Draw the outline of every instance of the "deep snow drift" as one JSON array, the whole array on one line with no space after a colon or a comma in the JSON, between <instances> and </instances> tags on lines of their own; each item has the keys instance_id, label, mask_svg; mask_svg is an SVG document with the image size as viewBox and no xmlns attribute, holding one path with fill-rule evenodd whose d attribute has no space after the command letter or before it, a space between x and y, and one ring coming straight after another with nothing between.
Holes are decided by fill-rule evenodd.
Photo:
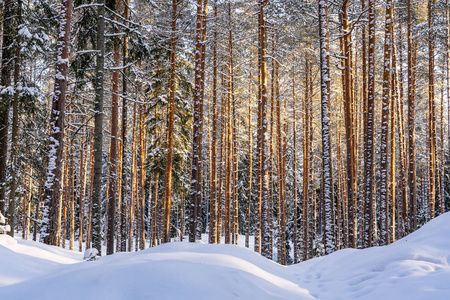
<instances>
[{"instance_id":1,"label":"deep snow drift","mask_svg":"<svg viewBox=\"0 0 450 300\"><path fill-rule=\"evenodd\" d=\"M177 242L134 253L120 253L92 262L82 261L82 254L29 241L15 240L7 236L0 236L0 299L202 299L383 299L450 299L450 217L448 213L430 222L413 234L389 246L360 250L349 249L336 252L328 256L314 259L294 266L283 267L262 257L247 249L230 245L212 245L181 243Z\"/></svg>"}]
</instances>

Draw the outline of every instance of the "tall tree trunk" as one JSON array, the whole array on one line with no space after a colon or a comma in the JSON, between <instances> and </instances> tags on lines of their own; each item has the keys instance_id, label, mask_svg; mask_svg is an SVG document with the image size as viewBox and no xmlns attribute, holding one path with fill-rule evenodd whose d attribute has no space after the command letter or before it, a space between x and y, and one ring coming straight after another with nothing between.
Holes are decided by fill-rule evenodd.
<instances>
[{"instance_id":1,"label":"tall tree trunk","mask_svg":"<svg viewBox=\"0 0 450 300\"><path fill-rule=\"evenodd\" d=\"M388 177L388 172L389 164L388 159L389 125L390 105L391 57L391 36L392 32L391 28L393 20L393 5L392 0L387 0L386 4L385 23L384 61L383 78L381 128L380 147L381 163L380 171L381 175L380 184L380 202L381 224L381 235L380 244L385 245L389 244L389 200L388 196L389 192Z\"/></svg>"},{"instance_id":2,"label":"tall tree trunk","mask_svg":"<svg viewBox=\"0 0 450 300\"><path fill-rule=\"evenodd\" d=\"M408 164L409 202L410 204L409 209L410 225L411 231L415 231L417 228L417 202L416 165L415 138L415 86L414 71L415 65L413 61L414 52L413 48L412 31L412 13L411 0L407 0L407 26L408 64L408 117Z\"/></svg>"},{"instance_id":3,"label":"tall tree trunk","mask_svg":"<svg viewBox=\"0 0 450 300\"><path fill-rule=\"evenodd\" d=\"M59 219L61 207L59 205L60 201L61 183L61 167L63 155L64 141L64 133L65 107L67 84L67 78L69 61L68 61L70 34L70 27L72 12L73 0L62 0L61 3L60 21L57 48L56 70L54 92L52 99L52 105L50 127L51 134L49 146L49 158L47 168L47 177L44 192L45 198L44 202L43 223L41 229L41 240L50 245L57 245L59 233L58 219ZM1 169L1 161L0 163L0 171Z\"/></svg>"},{"instance_id":4,"label":"tall tree trunk","mask_svg":"<svg viewBox=\"0 0 450 300\"><path fill-rule=\"evenodd\" d=\"M310 233L309 230L308 218L309 212L309 207L308 207L310 195L309 187L310 181L310 173L309 175L310 167L310 160L309 156L310 152L310 135L311 137L310 128L311 128L309 123L310 117L310 101L311 97L309 94L310 86L309 61L309 57L307 53L305 56L305 96L303 108L304 108L303 133L303 190L302 213L302 237L301 260L304 261L308 259L308 242Z\"/></svg>"},{"instance_id":5,"label":"tall tree trunk","mask_svg":"<svg viewBox=\"0 0 450 300\"><path fill-rule=\"evenodd\" d=\"M14 62L14 52L13 43L15 38L14 29L14 23L16 4L14 0L5 0L3 4L3 33L1 64L1 72L0 85L6 89L10 88L12 84L11 76L12 77ZM9 112L12 100L12 96L10 92L1 92L0 119L0 200L0 212L5 213L5 204L4 200L6 197L6 170L7 166L8 144ZM44 211L44 220L48 219L50 207ZM50 224L44 223L43 226L46 232ZM41 235L43 239L46 235Z\"/></svg>"},{"instance_id":6,"label":"tall tree trunk","mask_svg":"<svg viewBox=\"0 0 450 300\"><path fill-rule=\"evenodd\" d=\"M172 166L173 148L174 114L176 84L175 80L176 64L176 40L177 4L177 0L172 0L172 22L171 41L170 64L170 77L169 88L170 92L169 97L168 123L167 152L167 162L166 166L164 210L164 225L163 242L166 243L170 242L170 214L172 186Z\"/></svg>"},{"instance_id":7,"label":"tall tree trunk","mask_svg":"<svg viewBox=\"0 0 450 300\"><path fill-rule=\"evenodd\" d=\"M352 75L351 52L351 33L349 30L349 25L347 11L349 0L343 2L342 11L343 42L344 66L344 108L345 118L346 138L347 160L347 182L349 226L349 246L353 248L357 248L357 212L356 195L357 191L356 168L356 155L355 132L354 128L355 124L353 108L353 94Z\"/></svg>"},{"instance_id":8,"label":"tall tree trunk","mask_svg":"<svg viewBox=\"0 0 450 300\"><path fill-rule=\"evenodd\" d=\"M248 141L249 144L248 149L248 158L249 162L248 175L248 191L247 202L248 200L247 207L247 228L245 245L248 249L249 247L250 231L252 211L252 182L253 162L252 151L253 147L252 136L252 109L251 105L252 101L252 95L251 97L253 91L252 86L253 77L252 76L252 60L251 58L249 69L249 87L248 91L249 95L248 110L248 136L249 140Z\"/></svg>"},{"instance_id":9,"label":"tall tree trunk","mask_svg":"<svg viewBox=\"0 0 450 300\"><path fill-rule=\"evenodd\" d=\"M137 182L137 147L136 134L137 105L135 101L133 107L133 116L132 139L132 157L131 172L131 176L130 180L131 186L130 204L129 211L129 218L128 247L128 251L131 252L133 247L133 236L135 225L135 215L136 211L135 207L138 200L136 196L137 192L136 190Z\"/></svg>"},{"instance_id":10,"label":"tall tree trunk","mask_svg":"<svg viewBox=\"0 0 450 300\"><path fill-rule=\"evenodd\" d=\"M88 160L85 156L86 150L86 143L89 141L86 137L85 131L83 129L83 138L82 143L79 150L79 179L81 182L79 189L78 201L79 209L79 233L78 237L79 243L79 251L82 252L83 250L83 240L84 228L85 202L86 186L87 174Z\"/></svg>"},{"instance_id":11,"label":"tall tree trunk","mask_svg":"<svg viewBox=\"0 0 450 300\"><path fill-rule=\"evenodd\" d=\"M218 243L221 243L222 230L223 224L223 209L222 194L225 194L224 179L226 175L226 156L225 158L226 146L226 126L225 122L226 118L226 98L222 92L221 103L221 135L219 159L220 168L219 177L219 184L218 207L218 213L217 220L218 218L217 232L216 234ZM222 65L221 76L221 85L223 90L225 88L224 69Z\"/></svg>"},{"instance_id":12,"label":"tall tree trunk","mask_svg":"<svg viewBox=\"0 0 450 300\"><path fill-rule=\"evenodd\" d=\"M11 140L11 177L10 184L11 188L10 192L8 213L9 217L8 222L11 228L9 234L14 238L15 225L16 221L16 201L15 197L17 185L16 181L17 171L17 165L18 161L17 157L18 153L17 154L18 149L17 144L18 140L19 120L19 113L18 109L19 103L19 93L17 89L19 83L20 63L21 47L19 46L21 41L20 36L16 36L16 41L17 44L14 48L14 53L15 57L14 62L14 90L15 88L13 99L13 114ZM18 23L22 23L22 0L17 0L17 15Z\"/></svg>"},{"instance_id":13,"label":"tall tree trunk","mask_svg":"<svg viewBox=\"0 0 450 300\"><path fill-rule=\"evenodd\" d=\"M68 156L69 166L68 164L69 171L68 175L69 185L67 186L68 192L68 196L69 220L69 249L74 251L74 238L75 228L74 230L75 222L75 216L74 189L75 184L74 171L74 142L72 138L69 147Z\"/></svg>"},{"instance_id":14,"label":"tall tree trunk","mask_svg":"<svg viewBox=\"0 0 450 300\"><path fill-rule=\"evenodd\" d=\"M374 122L375 116L375 100L374 102L375 94L375 31L376 27L375 20L375 0L368 0L368 7L369 20L368 31L369 35L368 66L368 76L367 87L368 91L367 98L366 134L366 147L365 149L366 159L364 164L365 168L364 174L365 188L364 204L365 203L364 215L365 223L365 234L364 247L371 247L375 230L374 225L374 217L375 213L374 206L375 203L374 198L374 174L375 170L374 161L374 140L375 126Z\"/></svg>"},{"instance_id":15,"label":"tall tree trunk","mask_svg":"<svg viewBox=\"0 0 450 300\"><path fill-rule=\"evenodd\" d=\"M277 144L276 148L277 154L277 218L278 216L277 225L278 235L277 237L278 263L282 264L283 253L282 244L282 193L282 182L284 179L282 173L282 163L283 155L282 146L281 111L281 107L280 98L277 89L278 76L277 69L277 64L276 61L273 65L274 72L273 72L275 84L275 95L276 117L276 126L277 130L276 134L277 138ZM275 58L272 59L275 60Z\"/></svg>"},{"instance_id":16,"label":"tall tree trunk","mask_svg":"<svg viewBox=\"0 0 450 300\"><path fill-rule=\"evenodd\" d=\"M397 106L397 121L399 125L400 133L399 141L400 153L400 186L399 188L401 192L401 205L402 209L401 216L401 222L400 226L401 230L400 237L405 236L409 232L408 209L408 197L407 174L407 154L405 133L404 110L403 64L403 51L402 28L400 22L399 35L397 40L398 44L399 62L399 71L402 75L400 77L396 67L393 68L396 73L396 77L398 81L399 89L399 94ZM394 63L396 61L394 58ZM396 52L393 53L396 55Z\"/></svg>"},{"instance_id":17,"label":"tall tree trunk","mask_svg":"<svg viewBox=\"0 0 450 300\"><path fill-rule=\"evenodd\" d=\"M194 99L194 111L193 115L194 119L193 130L192 153L191 189L190 230L189 241L192 242L201 239L201 213L202 191L201 168L202 170L202 144L203 102L202 65L202 53L204 48L202 47L203 37L203 27L206 20L206 0L197 0L196 40L195 51L195 76Z\"/></svg>"},{"instance_id":18,"label":"tall tree trunk","mask_svg":"<svg viewBox=\"0 0 450 300\"><path fill-rule=\"evenodd\" d=\"M295 80L295 60L293 59L294 64L292 68L292 84L293 116L293 181L294 199L293 208L294 212L293 219L293 244L294 264L298 263L299 259L298 254L298 241L297 234L298 226L297 228L298 215L297 208L298 210L297 179L297 145L296 141L297 135L296 129L297 123L296 99Z\"/></svg>"},{"instance_id":19,"label":"tall tree trunk","mask_svg":"<svg viewBox=\"0 0 450 300\"><path fill-rule=\"evenodd\" d=\"M260 91L261 99L259 103L260 122L259 135L259 153L260 165L259 180L260 186L259 197L259 201L261 204L261 219L260 223L261 229L261 254L265 257L271 259L272 257L272 251L271 244L272 234L268 220L268 214L271 213L271 209L268 205L268 179L267 156L267 71L267 59L266 55L267 43L265 12L267 5L267 0L259 0L259 25L260 29L259 38L259 70L261 78L260 81Z\"/></svg>"},{"instance_id":20,"label":"tall tree trunk","mask_svg":"<svg viewBox=\"0 0 450 300\"><path fill-rule=\"evenodd\" d=\"M102 203L102 192L101 188L102 182L102 167L103 121L104 71L104 61L105 49L104 34L105 30L104 15L104 0L97 0L98 5L97 8L97 52L95 91L96 93L94 105L94 155L94 170L92 204L92 246L97 249L101 256L101 245L102 235L101 231L102 215L101 211Z\"/></svg>"},{"instance_id":21,"label":"tall tree trunk","mask_svg":"<svg viewBox=\"0 0 450 300\"><path fill-rule=\"evenodd\" d=\"M217 217L217 179L217 116L217 67L218 62L217 57L217 28L214 29L213 48L213 79L212 102L212 130L211 134L212 138L211 145L211 154L210 177L210 218L209 243L217 243L217 226L218 222ZM214 7L214 19L217 20L217 6L215 0ZM217 26L217 21L215 21L215 26Z\"/></svg>"},{"instance_id":22,"label":"tall tree trunk","mask_svg":"<svg viewBox=\"0 0 450 300\"><path fill-rule=\"evenodd\" d=\"M324 239L325 253L328 254L335 250L333 211L333 194L331 150L330 125L330 85L329 50L328 8L327 0L319 1L319 28L320 50L320 55L321 91L321 112L322 134L322 167L323 191L324 229Z\"/></svg>"},{"instance_id":23,"label":"tall tree trunk","mask_svg":"<svg viewBox=\"0 0 450 300\"><path fill-rule=\"evenodd\" d=\"M119 70L118 70L120 63L120 41L118 37L114 37L113 59L115 68L112 72L112 93L111 124L110 154L109 159L109 179L108 196L107 219L107 233L106 237L107 243L107 255L114 254L114 245L116 234L116 217L117 195L118 171L118 152L119 132L118 128L119 110L118 104L119 100ZM116 8L117 14L120 10L121 4L121 0L116 0ZM115 29L115 33L120 34L120 29L116 24ZM116 21L120 20L118 16L116 16Z\"/></svg>"},{"instance_id":24,"label":"tall tree trunk","mask_svg":"<svg viewBox=\"0 0 450 300\"><path fill-rule=\"evenodd\" d=\"M127 171L127 118L128 109L127 107L128 87L128 66L127 68L128 60L128 35L125 33L123 40L123 65L125 66L123 71L122 94L123 94L122 101L122 128L121 159L122 163L121 172L121 197L120 220L120 251L125 252L127 244L127 234L131 234L132 227L130 224L130 228L127 233L127 213L128 209L127 205L128 185L127 180L128 176ZM129 12L129 0L125 0L124 10L125 26L128 26ZM128 237L129 247L131 244L131 239ZM132 216L131 211L128 216L131 220ZM130 202L129 209L131 210L132 205Z\"/></svg>"},{"instance_id":25,"label":"tall tree trunk","mask_svg":"<svg viewBox=\"0 0 450 300\"><path fill-rule=\"evenodd\" d=\"M145 249L145 210L146 194L145 190L146 174L147 169L144 167L146 154L146 146L145 139L146 139L145 122L144 110L145 110L143 103L139 107L139 145L140 143L139 156L140 163L139 165L140 169L139 194L138 192L139 198L139 233L138 237L139 241L139 247L140 251Z\"/></svg>"},{"instance_id":26,"label":"tall tree trunk","mask_svg":"<svg viewBox=\"0 0 450 300\"><path fill-rule=\"evenodd\" d=\"M93 135L93 130L91 130L89 141L90 143L90 152L89 150L90 154L91 152L89 169L90 171L90 176L89 185L90 183L89 192L88 217L87 226L86 249L87 249L91 248L92 226L92 222L93 192L94 174L95 174L94 170L95 156L95 144L94 146L95 141Z\"/></svg>"},{"instance_id":27,"label":"tall tree trunk","mask_svg":"<svg viewBox=\"0 0 450 300\"><path fill-rule=\"evenodd\" d=\"M429 63L428 76L429 80L428 85L429 100L428 104L429 114L429 164L430 162L429 171L429 187L430 191L429 198L429 205L430 217L432 220L435 216L436 187L436 153L437 149L436 136L436 113L434 81L434 33L432 32L433 20L434 0L428 0L428 53Z\"/></svg>"},{"instance_id":28,"label":"tall tree trunk","mask_svg":"<svg viewBox=\"0 0 450 300\"><path fill-rule=\"evenodd\" d=\"M391 42L390 40L391 48L391 74L390 82L391 80L390 115L390 163L389 161L390 166L389 185L390 189L389 204L389 213L390 211L389 220L389 243L395 242L396 210L396 151L395 138L396 132L395 128L396 124L395 122L396 118L396 104L398 97L398 90L396 74L396 54L395 39L394 18L392 18L391 31Z\"/></svg>"}]
</instances>

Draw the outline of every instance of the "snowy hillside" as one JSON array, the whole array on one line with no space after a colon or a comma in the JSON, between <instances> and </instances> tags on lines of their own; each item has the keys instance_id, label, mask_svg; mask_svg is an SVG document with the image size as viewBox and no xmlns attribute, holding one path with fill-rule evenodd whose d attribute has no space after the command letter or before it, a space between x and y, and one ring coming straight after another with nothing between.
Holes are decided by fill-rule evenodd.
<instances>
[{"instance_id":1,"label":"snowy hillside","mask_svg":"<svg viewBox=\"0 0 450 300\"><path fill-rule=\"evenodd\" d=\"M193 299L393 299L450 299L450 214L447 213L430 222L413 234L389 246L360 250L342 250L325 257L314 259L294 266L284 267L265 259L245 248L228 245L212 245L181 243L173 243L135 253L123 253L101 258L98 262L83 262L81 254L28 241L16 240L6 236L0 236L0 299Z\"/></svg>"}]
</instances>

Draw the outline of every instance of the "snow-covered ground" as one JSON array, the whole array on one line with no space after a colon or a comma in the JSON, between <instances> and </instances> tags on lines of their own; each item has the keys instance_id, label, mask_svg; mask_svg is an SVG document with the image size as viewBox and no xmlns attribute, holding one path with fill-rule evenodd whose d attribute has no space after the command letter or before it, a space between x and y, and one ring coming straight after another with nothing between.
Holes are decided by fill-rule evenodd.
<instances>
[{"instance_id":1,"label":"snow-covered ground","mask_svg":"<svg viewBox=\"0 0 450 300\"><path fill-rule=\"evenodd\" d=\"M101 258L93 262L84 262L80 253L0 235L0 299L97 299L227 299L374 299L378 300L399 299L450 299L450 214L448 213L430 222L416 232L389 246L360 250L348 249L336 252L328 256L314 259L300 264L286 267L276 264L245 248L228 245L193 244L176 242L133 253L121 253Z\"/></svg>"}]
</instances>

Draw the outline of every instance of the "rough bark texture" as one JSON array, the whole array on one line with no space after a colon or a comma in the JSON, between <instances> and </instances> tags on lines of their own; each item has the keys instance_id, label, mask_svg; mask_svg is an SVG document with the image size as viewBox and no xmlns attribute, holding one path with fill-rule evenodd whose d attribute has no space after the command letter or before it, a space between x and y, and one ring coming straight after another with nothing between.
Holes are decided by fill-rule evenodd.
<instances>
[{"instance_id":1,"label":"rough bark texture","mask_svg":"<svg viewBox=\"0 0 450 300\"><path fill-rule=\"evenodd\" d=\"M381 230L380 237L381 235L380 244L385 245L389 244L389 196L388 173L389 163L388 159L389 125L390 106L391 58L391 26L393 19L393 4L391 0L386 1L385 24L384 60L383 79L382 102L380 149L380 161L381 167L380 171L381 175L380 184L380 205L381 221L380 228Z\"/></svg>"},{"instance_id":2,"label":"rough bark texture","mask_svg":"<svg viewBox=\"0 0 450 300\"><path fill-rule=\"evenodd\" d=\"M194 121L193 125L192 152L191 188L190 219L190 228L189 241L194 242L201 238L201 213L202 191L202 137L203 109L202 58L202 53L203 49L202 45L203 37L203 28L206 17L204 13L206 10L206 1L201 0L197 0L196 42L195 49L195 76L194 99L194 111L193 115Z\"/></svg>"},{"instance_id":3,"label":"rough bark texture","mask_svg":"<svg viewBox=\"0 0 450 300\"><path fill-rule=\"evenodd\" d=\"M364 173L365 188L364 197L364 215L365 223L364 227L365 231L364 242L364 247L371 247L374 233L374 181L374 139L375 127L374 122L375 116L374 112L375 108L375 38L375 0L368 0L368 7L369 20L368 31L369 35L368 66L367 90L368 88L367 101L366 132L366 142L365 153L366 157L364 165L365 168Z\"/></svg>"},{"instance_id":4,"label":"rough bark texture","mask_svg":"<svg viewBox=\"0 0 450 300\"><path fill-rule=\"evenodd\" d=\"M95 113L94 120L94 174L93 183L92 206L92 247L97 249L101 256L101 243L102 239L101 224L102 221L101 208L102 193L101 188L102 178L103 126L103 100L104 91L103 87L104 79L104 61L105 49L104 34L105 30L104 15L104 0L98 0L97 13L97 56L96 69L95 96L94 109Z\"/></svg>"},{"instance_id":5,"label":"rough bark texture","mask_svg":"<svg viewBox=\"0 0 450 300\"><path fill-rule=\"evenodd\" d=\"M272 257L272 249L271 244L272 234L268 220L268 214L271 213L271 208L268 207L268 184L267 151L267 71L267 56L266 58L267 41L265 11L267 4L267 0L259 0L259 26L260 30L259 35L259 70L261 79L260 80L260 91L261 99L259 103L260 122L259 135L259 155L260 165L259 180L260 186L259 197L259 201L261 204L261 217L260 221L261 231L261 254L265 257L271 259Z\"/></svg>"},{"instance_id":6,"label":"rough bark texture","mask_svg":"<svg viewBox=\"0 0 450 300\"><path fill-rule=\"evenodd\" d=\"M330 125L330 83L329 50L328 8L327 0L319 1L319 27L320 49L320 63L321 85L321 112L322 134L322 169L323 191L324 230L324 239L325 253L328 254L335 250L334 237L333 202L333 188L332 179Z\"/></svg>"},{"instance_id":7,"label":"rough bark texture","mask_svg":"<svg viewBox=\"0 0 450 300\"><path fill-rule=\"evenodd\" d=\"M52 99L52 105L50 126L49 159L47 167L47 176L44 193L45 193L43 220L43 225L41 228L41 240L50 245L56 245L59 233L58 221L60 214L60 209L61 175L61 168L63 155L64 141L64 126L68 68L69 64L68 57L68 53L70 37L70 26L73 2L72 0L62 0L61 5L59 33L57 44L57 53L56 70L54 92Z\"/></svg>"},{"instance_id":8,"label":"rough bark texture","mask_svg":"<svg viewBox=\"0 0 450 300\"><path fill-rule=\"evenodd\" d=\"M175 83L176 61L176 33L177 11L177 0L172 0L172 24L171 41L170 64L169 98L167 144L167 161L166 166L164 210L164 223L163 242L165 243L170 242L170 210L171 204L172 182L172 166L174 125L175 99L176 81Z\"/></svg>"},{"instance_id":9,"label":"rough bark texture","mask_svg":"<svg viewBox=\"0 0 450 300\"><path fill-rule=\"evenodd\" d=\"M407 26L408 64L408 126L408 164L409 202L409 214L411 231L415 231L417 228L417 201L416 166L415 133L415 80L413 71L415 67L413 63L413 55L412 24L412 13L411 0L407 0Z\"/></svg>"}]
</instances>

